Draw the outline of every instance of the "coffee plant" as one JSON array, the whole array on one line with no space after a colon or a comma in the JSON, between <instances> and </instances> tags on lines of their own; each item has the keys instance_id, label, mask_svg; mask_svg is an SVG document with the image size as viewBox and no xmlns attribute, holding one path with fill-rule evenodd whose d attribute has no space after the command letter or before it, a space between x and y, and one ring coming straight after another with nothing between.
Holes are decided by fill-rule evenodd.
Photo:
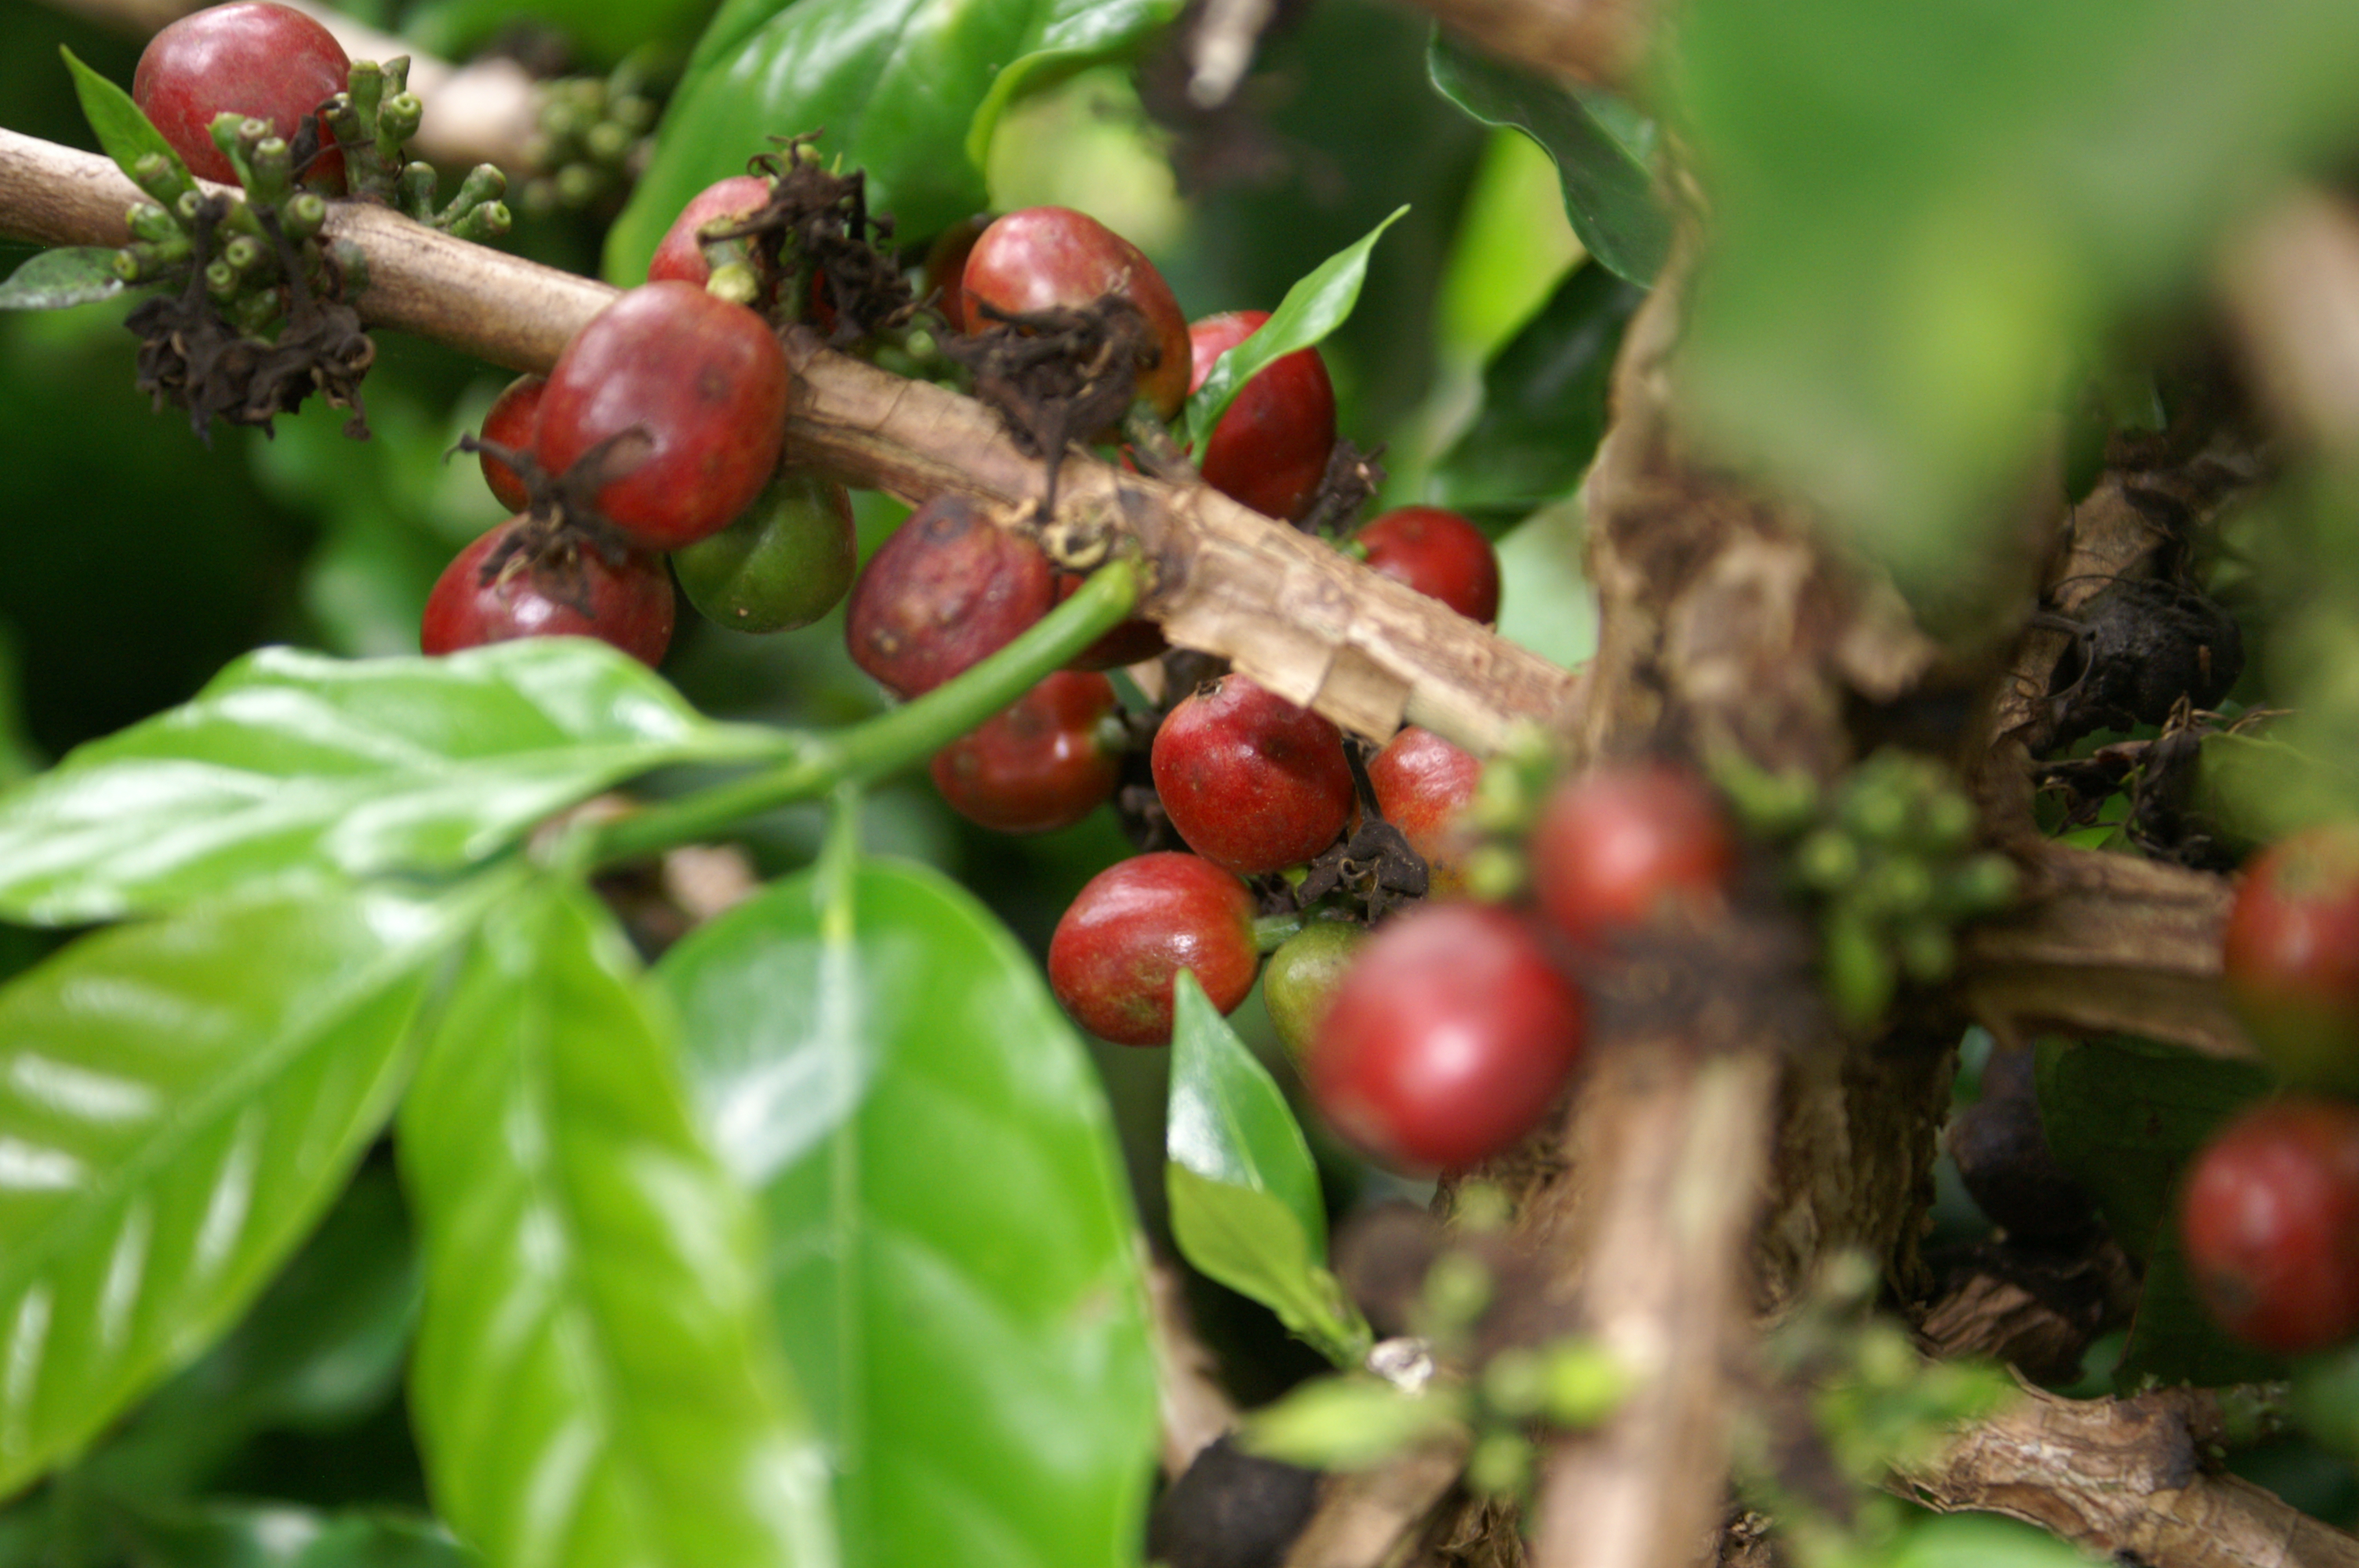
<instances>
[{"instance_id":1,"label":"coffee plant","mask_svg":"<svg viewBox=\"0 0 2359 1568\"><path fill-rule=\"evenodd\" d=\"M2158 0L2130 16L2086 6L1120 0L389 0L348 8L0 0L0 417L12 495L0 594L0 1562L53 1568L1367 1568L2359 1563L2359 9L2345 0Z\"/></svg>"}]
</instances>

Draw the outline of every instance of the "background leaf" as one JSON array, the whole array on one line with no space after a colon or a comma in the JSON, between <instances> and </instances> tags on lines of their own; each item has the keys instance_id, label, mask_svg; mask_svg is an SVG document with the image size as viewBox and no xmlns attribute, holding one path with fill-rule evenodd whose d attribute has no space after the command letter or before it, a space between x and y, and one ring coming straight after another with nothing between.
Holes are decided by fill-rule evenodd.
<instances>
[{"instance_id":1,"label":"background leaf","mask_svg":"<svg viewBox=\"0 0 2359 1568\"><path fill-rule=\"evenodd\" d=\"M743 1179L757 1184L769 1233L773 1310L835 1449L847 1560L870 1564L957 1563L968 1568L1098 1568L1136 1560L1158 1423L1134 1215L1119 1173L1103 1096L1072 1029L1047 993L1037 964L954 883L922 869L870 861L823 897L819 877L788 881L683 940L658 967L680 1003L696 1101ZM806 1054L841 1053L844 1031L869 1062L867 1094L821 1144L765 1133L762 1112L739 1108L767 1062L790 1076ZM830 924L849 946L853 991L828 979Z\"/></svg>"},{"instance_id":2,"label":"background leaf","mask_svg":"<svg viewBox=\"0 0 2359 1568\"><path fill-rule=\"evenodd\" d=\"M481 1561L429 1521L379 1515L335 1514L284 1506L228 1504L146 1519L135 1515L115 1521L119 1532L132 1543L139 1563L168 1563L173 1568L474 1568Z\"/></svg>"},{"instance_id":3,"label":"background leaf","mask_svg":"<svg viewBox=\"0 0 2359 1568\"><path fill-rule=\"evenodd\" d=\"M419 1215L428 1264L428 1294L412 1370L412 1404L439 1512L494 1564L564 1563L570 1568L676 1563L825 1565L836 1560L821 1467L763 1318L756 1236L743 1198L700 1140L679 1095L667 1012L652 1008L606 913L579 888L537 885L492 912L470 956L399 1120L400 1165Z\"/></svg>"},{"instance_id":4,"label":"background leaf","mask_svg":"<svg viewBox=\"0 0 2359 1568\"><path fill-rule=\"evenodd\" d=\"M1206 438L1237 393L1261 369L1287 354L1319 342L1349 318L1358 299L1371 252L1383 232L1409 211L1403 205L1359 240L1329 259L1289 288L1278 308L1258 330L1221 354L1186 405L1187 441L1198 444Z\"/></svg>"},{"instance_id":5,"label":"background leaf","mask_svg":"<svg viewBox=\"0 0 2359 1568\"><path fill-rule=\"evenodd\" d=\"M658 131L653 160L607 240L604 274L618 284L641 281L656 243L688 200L710 182L744 171L747 157L771 149L770 138L825 129L821 153L867 171L869 209L893 214L901 241L919 241L987 205L980 155L970 156L970 134L984 137L1009 93L994 90L1000 78L1050 80L1046 65L1114 58L1135 48L1179 9L1170 0L731 0L709 27Z\"/></svg>"},{"instance_id":6,"label":"background leaf","mask_svg":"<svg viewBox=\"0 0 2359 1568\"><path fill-rule=\"evenodd\" d=\"M60 247L40 252L18 266L0 287L0 309L49 310L103 300L122 293L126 287L112 267L117 251L105 247Z\"/></svg>"},{"instance_id":7,"label":"background leaf","mask_svg":"<svg viewBox=\"0 0 2359 1568\"><path fill-rule=\"evenodd\" d=\"M777 736L704 720L646 667L593 639L516 640L451 656L349 663L271 648L237 662L185 706L71 753L56 769L0 797L0 915L44 923L89 921L170 905L220 891L342 873L451 869L489 855L545 817L616 782L668 762L751 757L777 750Z\"/></svg>"},{"instance_id":8,"label":"background leaf","mask_svg":"<svg viewBox=\"0 0 2359 1568\"><path fill-rule=\"evenodd\" d=\"M186 165L159 131L150 123L126 91L83 63L69 48L60 51L72 78L81 106L103 150L118 164L126 176L134 176L134 166L143 157L154 152L166 156L186 174Z\"/></svg>"},{"instance_id":9,"label":"background leaf","mask_svg":"<svg viewBox=\"0 0 2359 1568\"><path fill-rule=\"evenodd\" d=\"M2144 1289L2114 1380L2125 1391L2151 1379L2221 1384L2281 1375L2281 1363L2229 1339L2198 1304L2180 1253L2174 1204L2179 1174L2201 1144L2236 1111L2272 1090L2277 1080L2256 1062L2223 1060L2125 1036L2067 1042L2047 1037L2038 1041L2036 1069L2041 1123L2058 1160L2095 1199L2114 1238L2145 1265Z\"/></svg>"},{"instance_id":10,"label":"background leaf","mask_svg":"<svg viewBox=\"0 0 2359 1568\"><path fill-rule=\"evenodd\" d=\"M1700 176L1712 196L1712 254L1688 303L1685 387L1723 452L1768 470L1832 513L1922 601L1977 583L2050 440L2072 366L2106 362L2108 334L2177 304L2205 284L2212 247L2300 172L2344 155L2358 122L2359 10L2342 0L2290 0L2257 9L2229 0L2172 0L2144 9L2133 29L2103 7L1829 0L1766 6L1741 0L1700 0L1681 20L1677 81Z\"/></svg>"},{"instance_id":11,"label":"background leaf","mask_svg":"<svg viewBox=\"0 0 2359 1568\"><path fill-rule=\"evenodd\" d=\"M199 908L175 919L88 936L0 989L0 1492L11 1491L79 1447L146 1387L203 1347L257 1292L332 1197L389 1109L430 960L455 931L455 909L374 892Z\"/></svg>"},{"instance_id":12,"label":"background leaf","mask_svg":"<svg viewBox=\"0 0 2359 1568\"><path fill-rule=\"evenodd\" d=\"M1671 219L1656 189L1651 165L1656 132L1654 125L1622 102L1596 89L1566 87L1493 59L1437 29L1429 54L1429 70L1438 91L1485 124L1512 126L1531 136L1555 161L1573 229L1593 258L1612 272L1643 286L1651 281L1670 249Z\"/></svg>"},{"instance_id":13,"label":"background leaf","mask_svg":"<svg viewBox=\"0 0 2359 1568\"><path fill-rule=\"evenodd\" d=\"M1572 494L1593 459L1606 424L1608 385L1624 330L1646 295L1643 289L1599 266L1582 266L1569 275L1541 308L1485 367L1480 414L1437 464L1431 481L1431 501L1465 514L1495 535L1541 507Z\"/></svg>"}]
</instances>

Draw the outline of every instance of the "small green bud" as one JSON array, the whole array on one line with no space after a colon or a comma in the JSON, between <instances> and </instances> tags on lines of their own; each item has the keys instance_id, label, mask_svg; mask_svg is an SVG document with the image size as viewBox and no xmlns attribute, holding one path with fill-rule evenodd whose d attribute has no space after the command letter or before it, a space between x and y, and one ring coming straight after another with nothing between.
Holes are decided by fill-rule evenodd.
<instances>
[{"instance_id":1,"label":"small green bud","mask_svg":"<svg viewBox=\"0 0 2359 1568\"><path fill-rule=\"evenodd\" d=\"M419 222L431 221L438 178L432 165L421 161L414 161L404 165L397 178L398 200L403 211Z\"/></svg>"},{"instance_id":2,"label":"small green bud","mask_svg":"<svg viewBox=\"0 0 2359 1568\"><path fill-rule=\"evenodd\" d=\"M237 235L223 248L222 258L243 276L252 276L268 259L268 251L250 235Z\"/></svg>"},{"instance_id":3,"label":"small green bud","mask_svg":"<svg viewBox=\"0 0 2359 1568\"><path fill-rule=\"evenodd\" d=\"M588 129L583 137L583 147L591 157L603 164L618 165L626 157L636 139L628 130L610 120L602 120Z\"/></svg>"},{"instance_id":4,"label":"small green bud","mask_svg":"<svg viewBox=\"0 0 2359 1568\"><path fill-rule=\"evenodd\" d=\"M1934 892L1933 878L1922 861L1914 855L1902 853L1880 857L1856 883L1854 894L1860 907L1884 916L1907 916L1922 911L1930 905Z\"/></svg>"},{"instance_id":5,"label":"small green bud","mask_svg":"<svg viewBox=\"0 0 2359 1568\"><path fill-rule=\"evenodd\" d=\"M126 211L126 225L135 239L156 243L165 243L179 235L179 227L162 207L147 202L137 202Z\"/></svg>"},{"instance_id":6,"label":"small green bud","mask_svg":"<svg viewBox=\"0 0 2359 1568\"><path fill-rule=\"evenodd\" d=\"M1489 1433L1477 1443L1467 1462L1466 1483L1476 1491L1495 1496L1507 1496L1521 1493L1530 1483L1533 1465L1531 1444L1519 1434L1512 1432Z\"/></svg>"},{"instance_id":7,"label":"small green bud","mask_svg":"<svg viewBox=\"0 0 2359 1568\"><path fill-rule=\"evenodd\" d=\"M1620 1362L1603 1346L1587 1338L1567 1338L1549 1347L1545 1359L1545 1390L1542 1410L1553 1424L1570 1430L1582 1430L1600 1424L1615 1411L1628 1393L1631 1380Z\"/></svg>"},{"instance_id":8,"label":"small green bud","mask_svg":"<svg viewBox=\"0 0 2359 1568\"><path fill-rule=\"evenodd\" d=\"M422 103L416 94L405 91L392 94L383 101L377 114L378 140L382 143L399 145L407 142L416 135L422 119Z\"/></svg>"},{"instance_id":9,"label":"small green bud","mask_svg":"<svg viewBox=\"0 0 2359 1568\"><path fill-rule=\"evenodd\" d=\"M327 209L326 201L315 192L300 191L290 197L282 209L281 219L284 229L289 238L299 241L317 234L324 223Z\"/></svg>"},{"instance_id":10,"label":"small green bud","mask_svg":"<svg viewBox=\"0 0 2359 1568\"><path fill-rule=\"evenodd\" d=\"M1792 864L1795 876L1806 886L1822 892L1832 892L1848 886L1860 873L1859 849L1850 835L1837 828L1828 827L1812 832L1795 849Z\"/></svg>"},{"instance_id":11,"label":"small green bud","mask_svg":"<svg viewBox=\"0 0 2359 1568\"><path fill-rule=\"evenodd\" d=\"M1974 856L1951 872L1941 888L1945 905L1962 916L1982 915L2003 910L2013 903L2019 892L2020 876L2013 862L1994 851Z\"/></svg>"},{"instance_id":12,"label":"small green bud","mask_svg":"<svg viewBox=\"0 0 2359 1568\"><path fill-rule=\"evenodd\" d=\"M203 272L208 293L217 302L225 302L238 295L242 279L236 269L224 259L217 258L208 264Z\"/></svg>"},{"instance_id":13,"label":"small green bud","mask_svg":"<svg viewBox=\"0 0 2359 1568\"><path fill-rule=\"evenodd\" d=\"M1484 1400L1496 1411L1517 1422L1539 1413L1547 1396L1547 1371L1540 1356L1532 1350L1513 1346L1496 1354L1484 1368L1480 1384Z\"/></svg>"},{"instance_id":14,"label":"small green bud","mask_svg":"<svg viewBox=\"0 0 2359 1568\"><path fill-rule=\"evenodd\" d=\"M150 152L134 162L133 176L135 183L161 207L168 211L176 210L184 196L196 196L197 189L190 174L177 156L161 152Z\"/></svg>"},{"instance_id":15,"label":"small green bud","mask_svg":"<svg viewBox=\"0 0 2359 1568\"><path fill-rule=\"evenodd\" d=\"M486 243L505 235L512 226L512 217L506 204L499 201L489 201L473 208L451 225L449 232L456 238L477 243Z\"/></svg>"},{"instance_id":16,"label":"small green bud","mask_svg":"<svg viewBox=\"0 0 2359 1568\"><path fill-rule=\"evenodd\" d=\"M1919 920L1903 926L1898 938L1899 965L1911 979L1920 984L1936 984L1948 979L1954 968L1956 953L1954 938L1947 926L1936 920Z\"/></svg>"},{"instance_id":17,"label":"small green bud","mask_svg":"<svg viewBox=\"0 0 2359 1568\"><path fill-rule=\"evenodd\" d=\"M1490 1269L1482 1260L1464 1252L1448 1250L1434 1260L1424 1282L1424 1304L1430 1330L1438 1336L1473 1325L1491 1304L1495 1286Z\"/></svg>"},{"instance_id":18,"label":"small green bud","mask_svg":"<svg viewBox=\"0 0 2359 1568\"><path fill-rule=\"evenodd\" d=\"M556 172L555 186L560 201L567 207L576 209L585 208L594 201L606 182L599 171L588 165L573 163Z\"/></svg>"},{"instance_id":19,"label":"small green bud","mask_svg":"<svg viewBox=\"0 0 2359 1568\"><path fill-rule=\"evenodd\" d=\"M1864 1027L1880 1017L1891 1001L1897 979L1892 958L1866 924L1839 907L1829 912L1821 925L1823 979L1829 1000L1839 1017L1851 1025Z\"/></svg>"},{"instance_id":20,"label":"small green bud","mask_svg":"<svg viewBox=\"0 0 2359 1568\"><path fill-rule=\"evenodd\" d=\"M1928 802L1924 808L1920 839L1928 849L1945 853L1953 852L1964 847L1971 841L1976 827L1976 815L1973 804L1961 794L1945 790Z\"/></svg>"}]
</instances>

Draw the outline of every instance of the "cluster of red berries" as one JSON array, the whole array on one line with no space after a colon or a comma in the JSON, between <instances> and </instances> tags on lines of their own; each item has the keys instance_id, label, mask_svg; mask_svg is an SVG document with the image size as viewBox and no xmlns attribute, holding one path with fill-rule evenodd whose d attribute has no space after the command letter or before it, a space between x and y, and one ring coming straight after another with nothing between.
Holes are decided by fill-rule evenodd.
<instances>
[{"instance_id":1,"label":"cluster of red berries","mask_svg":"<svg viewBox=\"0 0 2359 1568\"><path fill-rule=\"evenodd\" d=\"M2223 1328L2245 1342L2280 1354L2316 1350L2359 1336L2359 825L2345 823L2299 834L2264 850L2243 874L2225 929L2223 963L2229 993L2255 1044L2292 1088L2234 1119L2199 1152L2182 1189L2180 1215L2183 1252L2200 1297Z\"/></svg>"}]
</instances>

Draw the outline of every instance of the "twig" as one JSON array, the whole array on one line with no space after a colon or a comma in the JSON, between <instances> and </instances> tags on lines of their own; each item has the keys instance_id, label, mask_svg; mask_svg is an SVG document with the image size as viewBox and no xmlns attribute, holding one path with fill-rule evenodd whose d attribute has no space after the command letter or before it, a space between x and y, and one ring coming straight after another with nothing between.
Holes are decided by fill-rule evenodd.
<instances>
[{"instance_id":1,"label":"twig","mask_svg":"<svg viewBox=\"0 0 2359 1568\"><path fill-rule=\"evenodd\" d=\"M1764 1198L1777 1098L1777 1063L1767 1052L1699 1058L1690 1041L1631 1038L1616 1042L1576 1101L1567 1149L1582 1172L1568 1234L1557 1240L1553 1255L1578 1269L1583 1323L1634 1376L1633 1392L1602 1429L1560 1441L1548 1462L1539 1496L1535 1563L1542 1568L1686 1568L1703 1554L1723 1516L1732 1378L1742 1373L1752 1340L1751 1235Z\"/></svg>"},{"instance_id":2,"label":"twig","mask_svg":"<svg viewBox=\"0 0 2359 1568\"><path fill-rule=\"evenodd\" d=\"M1178 643L1225 657L1265 686L1361 733L1386 737L1405 717L1485 754L1519 721L1546 723L1580 694L1581 679L1324 546L1201 486L1158 481L1077 454L1065 461L1054 527L1134 541L1153 570L1144 609ZM1007 505L1029 505L1041 492L1041 464L1018 450L994 414L954 392L894 376L824 348L812 333L795 328L786 338L799 388L787 438L800 460L911 500L953 489ZM355 244L367 258L369 289L356 301L365 320L414 331L515 370L546 371L569 340L616 293L606 286L444 236L377 208L333 203L326 235ZM120 244L134 189L108 160L0 129L0 232L54 244Z\"/></svg>"},{"instance_id":3,"label":"twig","mask_svg":"<svg viewBox=\"0 0 2359 1568\"><path fill-rule=\"evenodd\" d=\"M2206 1470L2202 1448L2218 1438L2221 1416L2214 1398L2202 1390L2167 1390L2129 1399L2074 1401L2027 1388L2008 1408L1970 1428L1935 1459L1900 1477L1897 1489L1936 1511L1993 1511L2037 1525L2103 1559L2139 1562L2158 1568L2359 1568L2359 1541L2310 1518L2250 1481Z\"/></svg>"},{"instance_id":4,"label":"twig","mask_svg":"<svg viewBox=\"0 0 2359 1568\"><path fill-rule=\"evenodd\" d=\"M2312 192L2288 199L2255 227L2228 260L2223 281L2225 304L2256 372L2259 389L2288 426L2303 433L2311 442L2347 461L2359 450L2359 213L2347 202Z\"/></svg>"}]
</instances>

